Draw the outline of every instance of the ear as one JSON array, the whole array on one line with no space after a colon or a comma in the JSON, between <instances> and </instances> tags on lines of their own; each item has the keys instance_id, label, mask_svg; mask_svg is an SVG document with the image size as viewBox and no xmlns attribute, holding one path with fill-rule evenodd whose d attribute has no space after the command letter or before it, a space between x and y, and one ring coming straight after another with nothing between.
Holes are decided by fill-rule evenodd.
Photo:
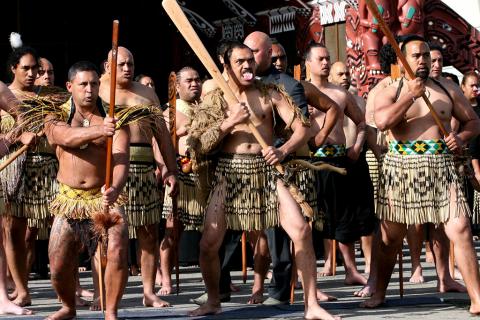
<instances>
[{"instance_id":1,"label":"ear","mask_svg":"<svg viewBox=\"0 0 480 320\"><path fill-rule=\"evenodd\" d=\"M10 69L13 75L15 75L16 69L16 67L11 66Z\"/></svg>"},{"instance_id":2,"label":"ear","mask_svg":"<svg viewBox=\"0 0 480 320\"><path fill-rule=\"evenodd\" d=\"M105 73L110 74L110 63L109 61L105 61L104 63L104 67Z\"/></svg>"},{"instance_id":3,"label":"ear","mask_svg":"<svg viewBox=\"0 0 480 320\"><path fill-rule=\"evenodd\" d=\"M66 82L66 87L68 92L72 93L72 83L69 81Z\"/></svg>"}]
</instances>

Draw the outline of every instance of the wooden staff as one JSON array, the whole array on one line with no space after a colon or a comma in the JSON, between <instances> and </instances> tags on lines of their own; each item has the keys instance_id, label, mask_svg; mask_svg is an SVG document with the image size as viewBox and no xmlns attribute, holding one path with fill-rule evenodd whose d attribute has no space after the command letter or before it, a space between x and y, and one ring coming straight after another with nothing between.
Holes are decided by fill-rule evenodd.
<instances>
[{"instance_id":1,"label":"wooden staff","mask_svg":"<svg viewBox=\"0 0 480 320\"><path fill-rule=\"evenodd\" d=\"M450 245L449 260L450 272L452 279L455 279L455 264L454 249L454 245L452 241L450 241ZM432 249L433 251L433 248Z\"/></svg>"},{"instance_id":2,"label":"wooden staff","mask_svg":"<svg viewBox=\"0 0 480 320\"><path fill-rule=\"evenodd\" d=\"M0 166L0 171L1 171L7 167L9 165L17 158L22 154L28 150L29 146L30 145L23 145L22 147L10 155Z\"/></svg>"},{"instance_id":3,"label":"wooden staff","mask_svg":"<svg viewBox=\"0 0 480 320\"><path fill-rule=\"evenodd\" d=\"M176 83L177 81L175 72L171 72L169 76L168 85L169 113L169 123L172 142L175 152L178 153L178 143L176 131ZM178 199L176 196L172 198L172 206L173 240L173 258L175 269L176 286L177 296L179 293L179 238L178 213Z\"/></svg>"},{"instance_id":4,"label":"wooden staff","mask_svg":"<svg viewBox=\"0 0 480 320\"><path fill-rule=\"evenodd\" d=\"M113 118L114 117L116 85L116 77L118 42L118 33L119 23L118 19L113 21L112 44L112 57L110 65L110 96L108 117ZM103 229L101 236L101 240L98 252L100 256L99 281L100 299L102 314L104 311L104 300L105 302L103 291L103 269L107 262L107 252L108 248L105 246L108 236L106 228ZM105 190L107 190L111 187L112 175L112 157L113 137L109 136L107 139L107 148ZM104 206L104 214L109 216L109 206Z\"/></svg>"},{"instance_id":5,"label":"wooden staff","mask_svg":"<svg viewBox=\"0 0 480 320\"><path fill-rule=\"evenodd\" d=\"M383 19L382 15L380 14L376 5L373 0L364 0L366 3L370 11L378 21L379 25L395 52L397 56L400 60L404 66L405 70L411 79L415 79L416 77L414 73L403 54L391 31L390 30ZM445 128L438 115L434 109L425 92L422 93L422 97L430 112L436 124L444 136L448 136L449 134Z\"/></svg>"},{"instance_id":6,"label":"wooden staff","mask_svg":"<svg viewBox=\"0 0 480 320\"><path fill-rule=\"evenodd\" d=\"M239 103L237 98L223 77L219 69L194 30L187 18L178 4L176 0L163 0L162 5L169 16L185 39L209 73L223 92L225 98L229 104ZM294 185L290 184L288 188L292 196L300 206L307 216L312 217L313 215L313 210L304 200L298 189ZM262 148L266 150L269 146L250 119L247 124L253 135ZM276 164L275 167L282 176L285 172L283 166L280 164Z\"/></svg>"}]
</instances>

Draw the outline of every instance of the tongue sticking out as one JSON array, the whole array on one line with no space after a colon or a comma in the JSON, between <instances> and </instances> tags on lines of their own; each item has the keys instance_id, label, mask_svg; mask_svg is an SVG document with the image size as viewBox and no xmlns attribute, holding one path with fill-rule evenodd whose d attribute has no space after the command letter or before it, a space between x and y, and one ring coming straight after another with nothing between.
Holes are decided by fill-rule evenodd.
<instances>
[{"instance_id":1,"label":"tongue sticking out","mask_svg":"<svg viewBox=\"0 0 480 320\"><path fill-rule=\"evenodd\" d=\"M244 74L243 72L243 78L248 81L249 81L253 79L253 73L249 72L245 72Z\"/></svg>"}]
</instances>

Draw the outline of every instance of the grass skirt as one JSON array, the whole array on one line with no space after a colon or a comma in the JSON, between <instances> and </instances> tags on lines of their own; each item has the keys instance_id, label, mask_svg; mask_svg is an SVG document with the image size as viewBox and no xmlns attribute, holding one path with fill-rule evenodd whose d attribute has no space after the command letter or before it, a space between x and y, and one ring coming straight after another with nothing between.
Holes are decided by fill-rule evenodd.
<instances>
[{"instance_id":1,"label":"grass skirt","mask_svg":"<svg viewBox=\"0 0 480 320\"><path fill-rule=\"evenodd\" d=\"M451 217L457 217L461 214L471 215L462 188L462 183L455 169L454 156L450 154L399 155L388 152L385 157L380 173L377 203L377 214L380 219L409 225L414 224L432 223L437 224L446 222Z\"/></svg>"}]
</instances>

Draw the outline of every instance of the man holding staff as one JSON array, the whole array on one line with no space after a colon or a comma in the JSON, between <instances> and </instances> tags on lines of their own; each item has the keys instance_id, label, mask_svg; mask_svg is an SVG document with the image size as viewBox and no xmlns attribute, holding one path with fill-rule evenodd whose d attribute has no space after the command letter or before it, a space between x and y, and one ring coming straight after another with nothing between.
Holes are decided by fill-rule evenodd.
<instances>
[{"instance_id":1,"label":"man holding staff","mask_svg":"<svg viewBox=\"0 0 480 320\"><path fill-rule=\"evenodd\" d=\"M220 145L219 163L216 170L214 187L207 208L203 235L200 245L200 263L208 294L208 302L190 313L191 317L221 313L218 285L220 265L218 251L227 228L242 230L260 230L280 224L294 241L296 260L301 276L305 294L305 319L336 319L319 306L316 299L314 257L310 228L303 217L300 209L282 180L278 178L272 166L277 164L304 142L307 137L308 129L300 114L299 109L290 104L284 94L275 86L262 85L254 80L255 64L252 50L243 44L234 44L227 50L224 60L229 79L228 85L238 99L243 102L227 106L219 90L211 91L212 97L205 96L203 104L197 111L191 127L189 143L196 152L205 153ZM273 147L263 148L245 126L246 121L251 121L268 145L273 143L273 107L280 116L293 130L293 134L287 142L278 149ZM201 110L216 108L219 114L217 120L202 131Z\"/></svg>"},{"instance_id":2,"label":"man holding staff","mask_svg":"<svg viewBox=\"0 0 480 320\"><path fill-rule=\"evenodd\" d=\"M76 316L75 301L75 271L79 249L82 245L88 248L91 256L97 246L91 234L92 219L96 213L103 212L105 206L110 207L109 214L117 216L117 223L108 229L107 266L105 272L106 298L106 308L105 319L117 319L117 310L127 279L127 243L128 239L127 222L121 205L125 202L125 196L120 196L128 175L129 157L129 128L115 129L115 120L106 116L103 106L98 99L99 79L95 66L88 62L78 62L71 67L68 74L67 89L73 96L64 106L65 111L70 112L66 119L59 119L52 115L47 117L45 124L45 133L58 158L59 168L57 179L59 183L59 191L50 206L51 212L55 215L49 245L49 254L52 284L63 305L61 309L47 318L51 320L70 319ZM106 165L106 139L113 136L113 155L112 159L113 177L109 190L100 190L105 183Z\"/></svg>"},{"instance_id":3,"label":"man holding staff","mask_svg":"<svg viewBox=\"0 0 480 320\"><path fill-rule=\"evenodd\" d=\"M384 302L387 288L396 260L396 256L406 233L406 225L414 223L432 223L436 225L435 232L440 232L439 228L443 227L447 235L454 245L459 269L465 281L471 301L470 313L480 314L480 278L472 240L472 236L468 218L470 214L461 185L461 180L456 171L452 152L460 150L463 144L480 132L480 122L457 86L446 81L443 84L452 98L452 101L441 87L428 78L431 64L430 49L422 37L412 36L405 39L402 45L402 51L416 78L405 78L397 85L391 85L376 95L374 120L381 131L389 130L389 150L385 158L380 177L377 214L382 221L381 226L382 237L381 248L378 252L378 260L383 262L382 268L378 268L378 278L373 296L361 305L371 308L376 307ZM445 129L450 130L450 121L453 116L461 123L461 129L458 133L452 132L444 137L441 129L436 123L425 102L419 98L424 94L433 102L433 107Z\"/></svg>"}]
</instances>

